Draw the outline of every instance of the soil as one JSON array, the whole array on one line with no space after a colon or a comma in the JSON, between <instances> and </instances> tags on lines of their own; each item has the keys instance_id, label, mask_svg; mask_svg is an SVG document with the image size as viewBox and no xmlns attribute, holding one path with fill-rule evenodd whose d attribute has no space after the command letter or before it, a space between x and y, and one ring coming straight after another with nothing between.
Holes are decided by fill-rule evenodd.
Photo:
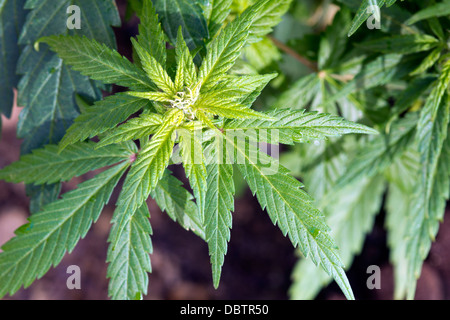
<instances>
[{"instance_id":1,"label":"soil","mask_svg":"<svg viewBox=\"0 0 450 320\"><path fill-rule=\"evenodd\" d=\"M153 200L148 200L153 231L152 239L154 251L151 257L153 271L149 276L149 291L145 299L160 299L169 300L178 299L287 300L291 281L290 276L297 259L296 253L290 242L271 222L266 213L261 210L255 198L248 191L236 200L232 232L219 289L213 289L207 246L201 239L183 229L161 212ZM113 208L109 204L104 210L99 220L71 254L67 254L60 264L26 289L19 290L13 297L7 296L4 300L43 300L47 299L76 300L108 299L107 292L106 265L107 240ZM380 214L373 230L367 237L362 254L356 257L348 275L357 298L367 300L388 300L393 298L393 271L388 259L389 252L386 246L386 234L383 228L384 220ZM416 299L450 299L450 214L448 210L438 236L424 265L421 277L418 282ZM29 212L25 189L22 184L11 184L0 181L0 246L12 237L15 229L26 222ZM12 118L3 120L2 137L0 141L0 168L19 159L21 141L16 138L16 124L21 108L15 107ZM116 31L120 53L130 57L130 45L129 38L137 33L137 24L135 18ZM78 265L82 271L81 290L69 290L65 284L69 275L65 272L70 265ZM369 290L366 285L368 276L366 272L368 265L378 265L381 269L381 289ZM317 300L345 299L335 283L322 290ZM64 185L64 191L75 188L80 179ZM123 1L119 1L120 9L123 14ZM111 203L118 197L114 193Z\"/></svg>"}]
</instances>

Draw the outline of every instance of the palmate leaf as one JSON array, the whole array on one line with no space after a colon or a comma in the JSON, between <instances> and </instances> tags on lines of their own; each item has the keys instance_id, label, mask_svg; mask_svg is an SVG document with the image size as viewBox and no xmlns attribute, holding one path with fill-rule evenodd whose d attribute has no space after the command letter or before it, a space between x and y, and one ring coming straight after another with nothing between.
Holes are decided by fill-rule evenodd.
<instances>
[{"instance_id":1,"label":"palmate leaf","mask_svg":"<svg viewBox=\"0 0 450 320\"><path fill-rule=\"evenodd\" d=\"M208 246L212 268L213 282L215 288L219 287L221 272L227 250L227 245L230 240L230 230L232 226L232 211L234 211L234 194L235 190L233 176L233 165L227 161L227 155L224 153L219 140L216 141L220 144L213 143L208 146L208 150L206 151L207 171L206 183L207 187L205 203L205 237Z\"/></svg>"},{"instance_id":2,"label":"palmate leaf","mask_svg":"<svg viewBox=\"0 0 450 320\"><path fill-rule=\"evenodd\" d=\"M119 240L120 245L116 247L110 246L108 252L107 260L110 264L108 268L107 278L110 278L108 291L111 298L115 300L136 300L141 299L143 295L147 294L148 284L148 273L152 271L150 258L149 256L153 251L151 239L152 229L149 221L150 215L146 201L144 202L127 223L121 233ZM111 228L110 238L113 239L118 236L118 225L116 224Z\"/></svg>"},{"instance_id":3,"label":"palmate leaf","mask_svg":"<svg viewBox=\"0 0 450 320\"><path fill-rule=\"evenodd\" d=\"M59 144L61 149L62 149L73 143L97 136L99 134L103 133L109 129L113 128L133 114L143 109L150 107L150 102L146 99L132 96L125 93L117 93L95 103L91 106L86 108L79 117L76 118L74 123L67 131L64 137Z\"/></svg>"},{"instance_id":4,"label":"palmate leaf","mask_svg":"<svg viewBox=\"0 0 450 320\"><path fill-rule=\"evenodd\" d=\"M329 228L326 224L322 213L314 206L312 198L302 190L303 186L300 182L288 174L288 170L283 167L274 159L267 155L260 152L255 148L249 147L245 140L236 141L223 135L228 145L234 149L237 165L252 191L256 196L262 208L266 209L273 223L278 225L283 234L288 236L295 247L299 247L304 256L309 257L316 265L320 265L328 274L334 278L348 299L354 299L350 285L343 269L343 265L338 255L335 242L328 234ZM267 166L261 166L262 162Z\"/></svg>"},{"instance_id":5,"label":"palmate leaf","mask_svg":"<svg viewBox=\"0 0 450 320\"><path fill-rule=\"evenodd\" d=\"M287 144L292 144L295 142L308 142L316 140L324 140L328 137L339 136L352 133L377 134L377 131L366 126L348 121L342 118L328 114L315 112L307 112L304 110L289 110L285 109L271 111L265 114L271 117L278 120L272 121L261 119L237 120L228 120L223 127L224 130L247 130L257 132L266 131L267 135L261 135L257 137L259 142L270 142L271 135L275 130L280 143Z\"/></svg>"},{"instance_id":6,"label":"palmate leaf","mask_svg":"<svg viewBox=\"0 0 450 320\"><path fill-rule=\"evenodd\" d=\"M65 149L60 154L57 145L47 145L41 149L36 149L30 154L22 156L20 160L0 170L0 179L10 182L18 183L23 181L27 184L50 184L58 182L67 181L74 177L82 175L89 171L111 165L128 159L130 155L130 151L120 145L112 145L107 147L96 149L96 143L92 142L82 142L72 145Z\"/></svg>"},{"instance_id":7,"label":"palmate leaf","mask_svg":"<svg viewBox=\"0 0 450 320\"><path fill-rule=\"evenodd\" d=\"M43 36L74 33L87 36L105 44L111 48L115 48L115 37L111 26L119 26L121 22L114 1L106 1L94 2L87 0L62 0L56 3L52 0L35 1L27 0L26 9L31 9L28 14L20 36L20 44L25 46L20 57L17 72L23 75L18 85L18 105L25 107L22 112L18 126L18 135L25 140L22 146L22 153L27 153L35 148L39 148L48 143L57 144L79 112L74 98L75 92L94 101L101 98L101 93L99 89L105 89L101 83L96 83L69 68L52 52L45 46L41 45L39 52L34 49L35 43ZM66 10L71 5L78 5L83 12L82 29L69 30L66 24L68 16Z\"/></svg>"},{"instance_id":8,"label":"palmate leaf","mask_svg":"<svg viewBox=\"0 0 450 320\"><path fill-rule=\"evenodd\" d=\"M155 188L169 163L175 141L175 129L182 117L182 113L178 110L174 109L165 117L163 124L148 143L142 147L125 180L122 191L117 202L117 207L114 214L113 221L119 226L115 238L111 240L113 246L117 245L121 235L121 231L125 227L136 211L146 200L150 194Z\"/></svg>"},{"instance_id":9,"label":"palmate leaf","mask_svg":"<svg viewBox=\"0 0 450 320\"><path fill-rule=\"evenodd\" d=\"M0 5L0 37L2 41L0 45L0 53L2 58L2 62L0 65L0 114L2 113L8 117L11 115L14 99L14 94L13 89L18 85L19 77L16 73L16 66L18 61L20 49L17 43L18 42L19 32L25 20L25 15L26 11L23 8L26 0L21 0L17 1L13 0L5 0ZM1 129L1 119L0 121L0 131Z\"/></svg>"},{"instance_id":10,"label":"palmate leaf","mask_svg":"<svg viewBox=\"0 0 450 320\"><path fill-rule=\"evenodd\" d=\"M65 194L62 199L47 205L38 213L31 216L28 224L23 226L16 231L16 236L2 247L3 251L0 255L0 298L8 293L13 294L22 286L27 287L37 278L42 277L52 265L57 266L66 252L71 252L80 238L84 237L93 223L97 220L104 206L108 202L114 188L130 163L125 162L99 174L94 178L80 184L78 188Z\"/></svg>"}]
</instances>

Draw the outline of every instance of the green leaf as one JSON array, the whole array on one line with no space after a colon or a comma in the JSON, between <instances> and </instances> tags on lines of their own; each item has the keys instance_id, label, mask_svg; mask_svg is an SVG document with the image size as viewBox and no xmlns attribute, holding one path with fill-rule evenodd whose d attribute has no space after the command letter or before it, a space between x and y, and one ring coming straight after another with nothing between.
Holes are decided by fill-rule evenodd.
<instances>
[{"instance_id":1,"label":"green leaf","mask_svg":"<svg viewBox=\"0 0 450 320\"><path fill-rule=\"evenodd\" d=\"M200 106L195 108L195 111L199 110L223 117L233 119L265 119L272 120L274 119L264 113L256 111L247 107L247 106L240 103L235 102L231 101L214 101L213 104L208 104Z\"/></svg>"},{"instance_id":2,"label":"green leaf","mask_svg":"<svg viewBox=\"0 0 450 320\"><path fill-rule=\"evenodd\" d=\"M201 95L199 104L206 104L210 101L214 104L228 102L237 102L250 108L251 108L253 103L267 84L278 75L276 74L268 74L264 75L257 75L235 76L226 77L207 91Z\"/></svg>"},{"instance_id":3,"label":"green leaf","mask_svg":"<svg viewBox=\"0 0 450 320\"><path fill-rule=\"evenodd\" d=\"M203 7L206 7L208 1L204 0L154 0L154 5L159 16L163 27L172 44L176 44L177 32L180 26L182 27L184 38L188 46L192 50L203 45L203 41L209 37L206 18L203 12Z\"/></svg>"},{"instance_id":4,"label":"green leaf","mask_svg":"<svg viewBox=\"0 0 450 320\"><path fill-rule=\"evenodd\" d=\"M122 191L118 199L116 211L115 210L113 221L118 224L119 229L116 234L118 236L111 240L113 246L118 244L121 235L121 231L133 216L138 208L145 202L149 195L155 188L162 176L169 163L175 140L175 130L180 120L180 111L174 110L165 117L163 124L148 143L142 147L125 180Z\"/></svg>"},{"instance_id":5,"label":"green leaf","mask_svg":"<svg viewBox=\"0 0 450 320\"><path fill-rule=\"evenodd\" d=\"M444 16L449 16L450 14L450 0L443 0L443 1L432 5L425 8L414 14L411 18L406 21L406 24L411 25L419 21L421 21L425 19L434 18Z\"/></svg>"},{"instance_id":6,"label":"green leaf","mask_svg":"<svg viewBox=\"0 0 450 320\"><path fill-rule=\"evenodd\" d=\"M175 86L172 80L163 67L150 53L144 50L136 40L132 38L131 40L136 51L140 59L143 68L149 77L157 87L167 94L172 95L176 93Z\"/></svg>"},{"instance_id":7,"label":"green leaf","mask_svg":"<svg viewBox=\"0 0 450 320\"><path fill-rule=\"evenodd\" d=\"M29 223L16 230L16 236L2 247L3 251L0 255L0 298L8 293L12 295L22 286L27 287L37 278L41 277L48 271L50 267L59 264L65 253L73 250L79 239L84 237L92 225L98 218L104 206L108 202L114 188L129 164L125 162L99 174L94 178L80 184L78 188L63 195L62 199L45 206L41 212L33 215L29 218Z\"/></svg>"},{"instance_id":8,"label":"green leaf","mask_svg":"<svg viewBox=\"0 0 450 320\"><path fill-rule=\"evenodd\" d=\"M230 9L233 0L210 0L210 4L212 8L208 20L208 26L209 32L212 37L221 29L223 23L228 16L231 10Z\"/></svg>"},{"instance_id":9,"label":"green leaf","mask_svg":"<svg viewBox=\"0 0 450 320\"><path fill-rule=\"evenodd\" d=\"M348 33L349 37L356 32L356 31L367 19L373 15L377 21L381 21L381 17L377 16L377 12L375 8L381 9L386 1L384 0L363 0L352 22L352 24Z\"/></svg>"},{"instance_id":10,"label":"green leaf","mask_svg":"<svg viewBox=\"0 0 450 320\"><path fill-rule=\"evenodd\" d=\"M408 263L408 298L412 299L414 297L416 282L420 274L422 264L428 253L439 227L439 222L443 217L446 203L450 192L448 163L450 158L447 152L446 141L448 134L448 127L450 120L450 99L446 92L450 79L450 59L443 66L442 72L422 110L417 128L417 141L421 158L420 181L412 207L409 234L411 238L407 253Z\"/></svg>"},{"instance_id":11,"label":"green leaf","mask_svg":"<svg viewBox=\"0 0 450 320\"><path fill-rule=\"evenodd\" d=\"M177 134L180 139L180 147L183 165L184 168L197 202L199 213L202 222L204 221L205 209L205 202L207 186L207 175L206 160L204 156L203 147L201 139L202 129L194 127L194 131L182 129L177 130Z\"/></svg>"},{"instance_id":12,"label":"green leaf","mask_svg":"<svg viewBox=\"0 0 450 320\"><path fill-rule=\"evenodd\" d=\"M115 300L134 300L137 296L146 295L148 287L148 273L152 271L150 258L149 256L153 251L151 239L152 229L149 221L150 215L148 208L147 203L143 203L141 206L126 224L120 236L119 241L120 245L114 248L111 244L108 251L107 262L110 263L108 268L107 277L110 278L108 290L110 297ZM113 239L118 236L118 225L114 224L111 230L110 238Z\"/></svg>"},{"instance_id":13,"label":"green leaf","mask_svg":"<svg viewBox=\"0 0 450 320\"><path fill-rule=\"evenodd\" d=\"M86 109L80 116L76 118L74 124L68 129L66 134L60 144L60 148L62 149L73 143L94 137L116 126L120 123L126 120L133 114L150 106L150 102L147 100L142 98L134 97L125 93L118 93L97 102L92 106Z\"/></svg>"},{"instance_id":14,"label":"green leaf","mask_svg":"<svg viewBox=\"0 0 450 320\"><path fill-rule=\"evenodd\" d=\"M224 135L227 142L235 151L237 161L237 165L263 209L266 209L273 223L278 225L283 234L288 236L295 247L299 246L300 250L305 257L309 256L316 265L320 265L328 274L334 278L348 299L354 299L350 285L343 269L343 265L338 255L335 242L328 234L329 228L326 224L323 214L314 206L312 198L302 190L303 186L300 182L288 174L288 171L272 158L248 146L245 140L235 142ZM267 165L261 167L261 163Z\"/></svg>"},{"instance_id":15,"label":"green leaf","mask_svg":"<svg viewBox=\"0 0 450 320\"><path fill-rule=\"evenodd\" d=\"M26 186L26 193L30 200L30 213L33 214L41 211L44 206L57 200L59 196L61 189L61 183L56 183L49 185L45 184L41 185L30 185Z\"/></svg>"},{"instance_id":16,"label":"green leaf","mask_svg":"<svg viewBox=\"0 0 450 320\"><path fill-rule=\"evenodd\" d=\"M232 217L231 212L234 211L234 195L235 191L233 177L233 165L226 162L226 155L221 148L214 143L212 143L206 152L207 156L207 172L205 208L205 234L210 256L212 266L213 284L216 289L219 285L221 272L227 250L227 244L230 240L230 230L232 226Z\"/></svg>"},{"instance_id":17,"label":"green leaf","mask_svg":"<svg viewBox=\"0 0 450 320\"><path fill-rule=\"evenodd\" d=\"M283 15L287 12L293 0L269 0L259 9L258 14L255 18L249 31L250 34L248 39L248 43L252 43L257 42L264 36L272 32L273 27L280 23Z\"/></svg>"},{"instance_id":18,"label":"green leaf","mask_svg":"<svg viewBox=\"0 0 450 320\"><path fill-rule=\"evenodd\" d=\"M88 76L92 79L101 81L106 84L115 84L121 86L128 87L134 90L155 90L154 84L148 78L145 73L116 51L101 43L87 37L58 35L60 36L52 36L41 38L40 41L48 44L54 52L56 52L60 58L74 70L78 71L82 74Z\"/></svg>"},{"instance_id":19,"label":"green leaf","mask_svg":"<svg viewBox=\"0 0 450 320\"><path fill-rule=\"evenodd\" d=\"M358 45L363 49L373 51L385 53L409 54L423 51L427 51L439 45L439 40L434 37L428 35L422 34L411 34L409 35L396 35L378 39L364 42Z\"/></svg>"},{"instance_id":20,"label":"green leaf","mask_svg":"<svg viewBox=\"0 0 450 320\"><path fill-rule=\"evenodd\" d=\"M10 117L14 101L14 95L13 88L17 87L19 77L16 73L16 67L20 53L20 49L17 43L18 42L19 32L25 20L25 11L23 8L26 0L21 0L17 1L13 0L5 0L0 5L0 37L2 41L0 45L0 53L2 58L2 62L0 65L0 102L0 115L2 112L5 116Z\"/></svg>"},{"instance_id":21,"label":"green leaf","mask_svg":"<svg viewBox=\"0 0 450 320\"><path fill-rule=\"evenodd\" d=\"M347 121L343 118L324 113L312 112L307 112L304 110L291 110L286 109L282 110L276 110L266 113L269 116L278 120L274 121L270 121L262 119L238 120L227 121L222 129L227 130L248 130L249 134L264 130L269 134L256 137L261 142L270 142L270 138L273 134L277 134L280 143L287 144L292 144L295 142L310 142L316 140L324 140L328 137L339 136L350 133L377 134L376 130L363 125Z\"/></svg>"},{"instance_id":22,"label":"green leaf","mask_svg":"<svg viewBox=\"0 0 450 320\"><path fill-rule=\"evenodd\" d=\"M72 145L65 149L60 154L57 145L48 145L41 149L36 149L30 154L22 156L20 160L0 170L0 179L10 182L18 183L23 182L29 184L33 183L37 185L46 183L49 184L64 181L68 181L74 177L82 175L90 171L117 163L128 159L130 152L120 145L112 145L107 147L96 149L96 143L92 142L82 142Z\"/></svg>"},{"instance_id":23,"label":"green leaf","mask_svg":"<svg viewBox=\"0 0 450 320\"><path fill-rule=\"evenodd\" d=\"M184 90L184 86L191 87L194 85L197 78L197 72L196 67L194 63L193 58L186 43L183 38L181 29L179 29L175 50L176 52L177 74L176 75L175 86L178 92Z\"/></svg>"},{"instance_id":24,"label":"green leaf","mask_svg":"<svg viewBox=\"0 0 450 320\"><path fill-rule=\"evenodd\" d=\"M421 178L412 199L409 215L407 234L408 241L406 251L407 298L414 299L417 280L420 276L423 262L428 256L431 246L432 241L434 241L440 225L444 216L446 204L449 198L450 190L450 145L448 137L439 154L429 158L426 162L422 164L421 173ZM448 106L445 121L440 120L434 125L433 133L439 134L437 139L439 142L433 143L433 147L430 147L429 153L433 153L433 149L442 140L442 136L450 136L448 132L444 135L442 130L444 130L443 122L448 124ZM430 170L435 166L434 172ZM425 173L429 175L424 177Z\"/></svg>"},{"instance_id":25,"label":"green leaf","mask_svg":"<svg viewBox=\"0 0 450 320\"><path fill-rule=\"evenodd\" d=\"M144 0L142 10L139 15L140 19L139 30L139 35L137 36L137 40L141 47L153 57L159 65L160 64L164 69L166 64L166 55L165 36L163 32L151 0Z\"/></svg>"},{"instance_id":26,"label":"green leaf","mask_svg":"<svg viewBox=\"0 0 450 320\"><path fill-rule=\"evenodd\" d=\"M387 213L386 220L386 227L388 231L387 238L390 254L390 260L394 268L394 299L400 300L406 297L408 274L407 270L408 266L408 262L406 258L407 241L405 241L407 236L409 217L409 213L411 210L414 199L414 189L417 183L416 175L420 167L420 158L418 153L414 150L407 150L402 156L397 159L389 168L386 175L389 182L386 204L385 208Z\"/></svg>"},{"instance_id":27,"label":"green leaf","mask_svg":"<svg viewBox=\"0 0 450 320\"><path fill-rule=\"evenodd\" d=\"M363 247L366 235L373 227L376 215L379 211L383 199L384 187L384 180L378 176L370 179L364 179L342 190L338 193L333 195L335 201L324 210L327 214L329 224L333 227L331 234L338 244L340 254L345 265L350 266L353 260L354 256L360 253ZM289 292L291 299L297 299L302 300L315 298L320 289L331 283L332 278L320 269L317 268L308 260L301 259L297 264L293 272L293 283L290 288Z\"/></svg>"},{"instance_id":28,"label":"green leaf","mask_svg":"<svg viewBox=\"0 0 450 320\"><path fill-rule=\"evenodd\" d=\"M268 0L264 0L250 7L239 17L234 20L221 30L219 34L206 46L207 54L200 68L198 78L198 84L201 88L213 85L221 79L228 70L232 67L236 60L240 55L243 47L248 37L249 31L254 19L258 16L262 7L266 4Z\"/></svg>"},{"instance_id":29,"label":"green leaf","mask_svg":"<svg viewBox=\"0 0 450 320\"><path fill-rule=\"evenodd\" d=\"M100 140L96 147L99 148L107 145L121 142L125 141L136 140L149 136L157 131L159 126L163 123L163 119L161 115L152 113L153 114L143 114L136 118L130 119L125 123L116 128L111 130L105 137Z\"/></svg>"},{"instance_id":30,"label":"green leaf","mask_svg":"<svg viewBox=\"0 0 450 320\"><path fill-rule=\"evenodd\" d=\"M158 183L154 191L151 192L151 196L156 202L161 210L166 212L171 219L179 223L184 229L192 231L201 238L205 240L205 233L202 221L202 217L199 215L199 211L191 193L184 188L181 181L174 177L167 168L163 177Z\"/></svg>"}]
</instances>

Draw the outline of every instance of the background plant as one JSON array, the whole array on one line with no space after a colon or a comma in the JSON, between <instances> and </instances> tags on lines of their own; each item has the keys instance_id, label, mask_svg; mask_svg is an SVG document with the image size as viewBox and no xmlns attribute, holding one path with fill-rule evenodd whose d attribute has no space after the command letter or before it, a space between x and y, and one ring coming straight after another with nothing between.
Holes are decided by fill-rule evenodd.
<instances>
[{"instance_id":1,"label":"background plant","mask_svg":"<svg viewBox=\"0 0 450 320\"><path fill-rule=\"evenodd\" d=\"M286 106L295 117L293 124L279 119L277 128L286 133L284 143L311 141L288 149L281 160L302 181L325 215L346 267L362 247L365 235L372 228L375 215L385 206L391 258L396 270L396 298L413 297L416 279L442 218L448 193L448 90L449 74L448 51L448 2L415 2L375 1L381 9L381 30L367 30L364 23L371 15L367 9L372 2L338 1L263 1L242 48L238 41L219 61L223 67L214 75L220 77L226 70L231 75L254 80L253 86L243 85L241 89L257 93L247 100L252 103L268 81L277 74L254 104L254 108L271 117L282 117ZM27 285L61 259L66 250L70 251L79 237L83 237L127 168L140 167L136 144L122 141L138 140L138 146L151 145L155 137L171 137L167 124L179 121L176 114L168 121L162 110L181 97L163 96L181 83L188 84L194 70L213 58L222 43L212 40L225 24L242 31L236 20L254 1L208 1L158 0L153 2L170 48L152 45L151 39L163 40L152 14L143 14L142 1L129 1L129 15L136 11L142 18L135 53L134 66L109 49L115 47L112 27L121 23L112 1L99 1L86 17L88 28L69 32L65 26L67 1L56 7L48 1L26 1L24 10L21 1L4 1L1 13L8 46L2 49L9 62L3 65L5 88L18 87L18 103L24 106L18 128L19 137L24 138L23 153L35 152L3 171L3 178L16 182L25 180L31 200L32 222L17 231L18 236L4 247L0 265L23 264L15 278L4 272L3 293L14 292L23 284ZM229 236L234 188L231 184L217 188L229 192L204 192L206 169L208 186L222 177L230 178L234 168L230 166L185 166L194 195L190 194L170 172L163 172L169 150L159 162L157 178L147 181L142 193L133 193L139 201L119 199L118 208L131 205L133 214L116 215L111 237L110 262L110 293L113 298L138 298L146 292L147 271L151 269L147 253L151 252L149 213L140 203L148 194L175 220L207 240L211 255L214 283L217 287ZM45 222L52 211L80 217L87 214L89 218L76 219L80 224L53 235L71 235L38 265L29 260L14 261L38 236L32 220ZM332 278L301 258L293 273L292 298L312 298ZM260 188L251 182L258 170L250 163L239 167L262 205L285 234L292 226L280 219L284 204L267 205ZM261 129L275 120L236 119L218 122L200 114L192 120L200 120L202 130L256 126ZM87 171L119 163L58 199L61 182ZM333 117L304 113L303 109L328 113L374 127L383 134L376 136L348 136L318 141L324 137L369 130ZM338 260L311 256L338 279L348 298L352 295ZM236 104L214 109L219 118L246 118L263 115ZM96 102L111 84L118 84L136 92L132 95L120 93ZM117 67L123 74L107 72L93 62L100 50L108 67ZM36 42L47 35L75 34L79 37L47 37L45 41L61 56L62 60L42 42L36 51ZM11 108L11 90L5 90L2 111L8 116ZM323 221L305 193L298 191L305 198L309 212L314 212L316 223ZM114 244L122 243L130 259L116 254ZM217 213L209 228L202 221L210 210ZM294 234L287 232L295 246L298 242L304 253L310 252ZM116 125L141 109L145 112L114 129ZM141 187L137 177L133 187L123 187L130 195ZM99 135L101 148L94 142L76 142ZM309 229L314 242L325 244L314 230ZM277 188L285 192L294 185L300 187L296 180L289 179L291 186ZM141 95L148 91L154 92L151 103ZM52 172L35 165L43 159ZM84 195L86 207L73 205ZM288 178L283 171L269 179ZM207 199L212 208L203 209L202 199ZM31 273L20 273L27 266L35 266ZM41 247L36 247L33 258L38 260ZM304 127L305 119L312 119L313 126ZM82 8L93 4L75 1ZM35 23L35 17L50 17ZM98 44L80 37L95 38ZM135 243L140 243L139 250L132 250ZM156 68L152 57L162 68ZM213 194L219 195L214 203ZM183 37L178 32L180 25Z\"/></svg>"}]
</instances>

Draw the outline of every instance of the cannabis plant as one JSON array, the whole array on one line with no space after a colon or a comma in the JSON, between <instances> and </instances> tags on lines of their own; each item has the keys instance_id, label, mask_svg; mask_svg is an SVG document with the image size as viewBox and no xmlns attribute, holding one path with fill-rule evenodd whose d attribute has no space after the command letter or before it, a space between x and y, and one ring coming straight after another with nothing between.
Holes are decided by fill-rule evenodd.
<instances>
[{"instance_id":1,"label":"cannabis plant","mask_svg":"<svg viewBox=\"0 0 450 320\"><path fill-rule=\"evenodd\" d=\"M312 198L302 189L303 185L263 149L263 143L295 144L350 133L377 133L373 129L329 114L284 108L263 112L250 108L264 87L277 75L243 74L233 67L246 45L256 42L271 30L287 8L288 1L274 12L280 1L264 0L257 2L224 26L231 1L214 1L206 14L210 36L205 47L191 51L183 35L188 32L180 26L176 35L164 33L151 0L144 0L138 10L140 18L139 35L131 39L135 55L134 64L106 44L81 35L53 35L39 38L28 54L37 54L46 45L59 56L68 72L90 77L90 84L100 82L104 89L113 84L129 89L98 100L92 105L80 103L81 112L59 143L38 148L0 171L0 178L6 181L36 186L57 184L100 168L104 170L54 201L43 206L29 218L29 223L18 229L15 237L3 246L0 256L0 295L13 294L22 286L26 287L60 262L65 253L72 251L80 238L84 237L101 212L121 178L125 177L117 200L109 238L108 264L109 294L113 299L136 299L147 293L148 280L147 273L151 271L150 254L152 250L150 216L146 201L150 196L174 220L206 241L211 259L213 284L218 287L231 227L234 196L233 174L234 164L245 178L252 192L273 221L301 252L335 279L348 298L354 298L335 244L328 233L329 229L321 212L314 206ZM172 155L176 146L193 195L167 170L169 165L175 163ZM37 15L40 11L35 7L31 14ZM37 2L28 0L29 7ZM21 37L31 29L30 24Z\"/></svg>"},{"instance_id":2,"label":"cannabis plant","mask_svg":"<svg viewBox=\"0 0 450 320\"><path fill-rule=\"evenodd\" d=\"M346 275L354 257L361 252L366 234L373 228L376 214L383 212L395 278L395 298L414 298L416 282L439 227L450 192L449 84L450 76L450 1L340 0L336 1L248 0L127 0L127 18L136 13L140 20L137 37L131 38L132 60L118 53L113 28L122 24L114 1L62 0L5 0L0 5L2 69L0 111L9 118L14 100L12 88L17 88L17 104L23 107L16 130L22 140L21 159L0 170L0 179L13 183L24 183L30 200L30 222L16 230L16 236L4 245L0 254L0 298L30 285L63 259L87 233L107 203L115 204L108 243L108 266L109 296L113 299L139 299L147 294L152 252L152 231L148 201L154 201L170 218L205 241L210 256L213 287L218 288L231 233L236 187L243 180L274 223L299 251L299 261L293 272L290 296L294 299L314 298L322 287L334 280L348 299L355 298ZM61 194L61 184L80 176L89 176L74 189ZM78 25L69 14L78 8L82 13ZM178 164L186 177L177 176L169 169Z\"/></svg>"}]
</instances>

